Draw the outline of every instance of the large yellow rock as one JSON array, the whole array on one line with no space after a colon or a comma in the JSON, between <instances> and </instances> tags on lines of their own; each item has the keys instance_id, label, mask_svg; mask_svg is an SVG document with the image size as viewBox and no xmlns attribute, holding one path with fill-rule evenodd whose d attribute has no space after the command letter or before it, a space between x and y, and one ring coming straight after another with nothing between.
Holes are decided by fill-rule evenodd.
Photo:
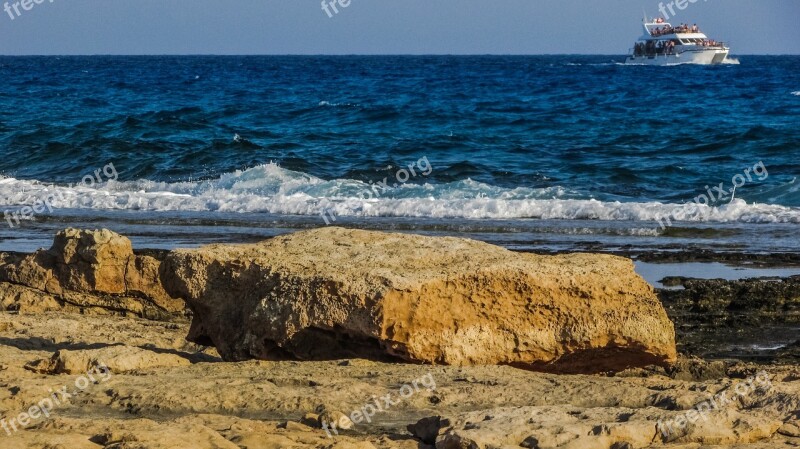
<instances>
[{"instance_id":1,"label":"large yellow rock","mask_svg":"<svg viewBox=\"0 0 800 449\"><path fill-rule=\"evenodd\" d=\"M440 238L324 227L247 245L213 245L194 250L173 250L164 262L164 286L173 296L185 298L195 314L188 340L204 344L213 343L226 360L287 358L322 359L357 356L453 365L506 364L540 370L562 372L596 372L672 362L676 357L674 328L650 286L635 273L631 260L607 255L581 254L550 256L517 253L485 243L459 238Z\"/></svg>"}]
</instances>

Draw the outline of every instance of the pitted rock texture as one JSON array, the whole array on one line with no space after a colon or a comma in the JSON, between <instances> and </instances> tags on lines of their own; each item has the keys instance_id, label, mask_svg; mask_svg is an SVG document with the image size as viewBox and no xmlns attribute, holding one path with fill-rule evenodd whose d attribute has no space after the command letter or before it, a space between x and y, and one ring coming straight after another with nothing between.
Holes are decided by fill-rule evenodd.
<instances>
[{"instance_id":1,"label":"pitted rock texture","mask_svg":"<svg viewBox=\"0 0 800 449\"><path fill-rule=\"evenodd\" d=\"M459 238L440 238L324 227L247 245L213 245L193 250L173 250L164 261L162 281L169 294L186 300L194 315L188 340L215 346L225 360L297 358L311 360L356 356L450 365L508 364L542 371L583 373L622 370L630 367L672 363L676 357L674 328L651 287L635 273L632 261L620 257L589 254L546 256L517 253L485 243Z\"/></svg>"},{"instance_id":2,"label":"pitted rock texture","mask_svg":"<svg viewBox=\"0 0 800 449\"><path fill-rule=\"evenodd\" d=\"M129 239L109 230L87 230L67 229L56 234L52 247L48 250L41 250L29 255L0 253L0 310L11 310L27 313L62 310L83 313L129 315L157 319L181 318L185 309L183 301L170 296L163 288L160 281L161 262L152 256L135 256Z\"/></svg>"}]
</instances>

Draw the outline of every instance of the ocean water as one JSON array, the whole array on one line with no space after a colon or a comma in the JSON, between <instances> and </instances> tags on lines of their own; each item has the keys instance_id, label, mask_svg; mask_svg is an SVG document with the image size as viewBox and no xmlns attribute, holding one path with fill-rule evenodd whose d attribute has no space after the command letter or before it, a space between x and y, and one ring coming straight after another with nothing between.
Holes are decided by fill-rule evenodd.
<instances>
[{"instance_id":1,"label":"ocean water","mask_svg":"<svg viewBox=\"0 0 800 449\"><path fill-rule=\"evenodd\" d=\"M718 250L771 252L800 251L800 57L738 56L739 65L655 67L621 65L622 56L254 57L0 57L0 210L5 212L0 227L0 250L27 250L46 245L54 230L68 226L108 227L131 235L138 245L160 247L256 239L297 229L337 224L367 228L470 236L516 248L562 250L612 248L676 249L691 246Z\"/></svg>"}]
</instances>

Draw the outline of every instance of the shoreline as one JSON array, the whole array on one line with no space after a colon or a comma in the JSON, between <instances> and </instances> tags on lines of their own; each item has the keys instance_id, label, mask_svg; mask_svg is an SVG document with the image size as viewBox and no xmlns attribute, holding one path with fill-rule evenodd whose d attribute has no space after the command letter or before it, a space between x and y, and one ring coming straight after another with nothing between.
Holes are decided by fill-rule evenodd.
<instances>
[{"instance_id":1,"label":"shoreline","mask_svg":"<svg viewBox=\"0 0 800 449\"><path fill-rule=\"evenodd\" d=\"M571 447L634 448L700 447L708 442L739 449L791 444L800 441L800 416L791 411L800 408L800 342L738 354L723 353L724 346L760 336L768 323L771 338L795 337L800 326L800 307L795 308L800 279L723 281L668 277L665 282L683 288L653 290L634 274L631 261L604 254L540 256L465 240L367 232L337 228L281 237L257 244L219 245L192 250L131 249L130 240L113 232L68 230L58 233L50 250L35 253L0 253L0 361L0 380L11 393L0 395L0 422L31 422L25 414L49 392L100 366L109 375L37 420L0 438L14 448L35 449L57 441L79 449L114 449L128 443L159 449L190 440L196 449L260 447L391 449L453 449L463 447L563 447L559 442L574 441ZM333 332L313 327L301 340L285 342L285 352L275 351L275 342L239 336L239 326L263 332L258 320L247 318L233 327L224 313L239 314L247 300L263 308L263 292L247 299L252 289L263 289L261 273L295 272L284 281L297 302L308 301L318 276L341 286L319 290L320 298L299 307L303 314L326 305L325 295L334 290L334 310L341 310L341 298L367 293L374 280L363 271L363 259L395 272L376 278L408 290L403 278L446 267L451 288L479 296L484 281L468 281L479 267L497 266L494 281L504 295L529 283L557 301L546 306L591 324L580 331L590 336L597 320L608 320L600 330L643 341L611 352L601 343L577 352L562 365L521 365L507 359L494 364L488 351L477 364L474 359L401 358L403 352L382 352L354 330ZM677 330L678 358L663 339L637 334L629 318L617 317L621 310L633 311L657 333L662 323ZM466 304L427 313L403 326L421 326L425 319L459 315ZM393 341L414 350L413 335L426 333L422 328L405 336L394 334ZM503 283L517 276L520 265L536 274L523 284ZM709 398L724 398L736 391L737 398L712 409L702 408ZM586 309L586 297L574 303L574 290L582 281L593 307ZM461 264L462 248L474 251L463 272L449 266ZM631 366L624 369L586 370L603 357L607 366ZM432 307L423 298L447 294L428 287L417 307ZM377 413L374 401L394 392L395 398ZM246 349L266 349L261 360L250 360ZM420 379L429 379L424 388L402 390ZM292 323L275 308L266 314ZM41 269L53 271L50 280L34 274ZM285 284L274 278L264 293ZM442 342L448 348L458 337L455 333ZM480 343L472 334L470 348L477 351ZM415 298L409 295L392 307L399 307ZM451 260L440 254L453 252L460 257ZM629 302L606 309L610 301ZM281 303L282 293L266 305ZM762 380L758 387L750 385L755 376ZM685 423L696 412L702 419ZM725 293L710 299L709 290ZM514 310L499 319L513 320ZM428 256L411 260L421 250ZM323 271L307 271L310 263ZM405 312L386 320L402 320ZM433 322L446 333L446 324Z\"/></svg>"},{"instance_id":2,"label":"shoreline","mask_svg":"<svg viewBox=\"0 0 800 449\"><path fill-rule=\"evenodd\" d=\"M800 298L800 252L762 253L701 250L672 250L650 251L634 249L623 250L598 246L594 251L554 250L519 250L510 245L508 249L521 254L535 254L548 256L572 254L608 254L629 258L635 262L636 272L655 288L661 302L676 325L679 349L687 354L713 359L734 359L769 362L785 357L780 351L799 340L791 335L800 335L800 300L784 305L790 309L769 309L773 290L757 287L764 283L778 283L784 285L783 296ZM751 300L762 306L750 307L739 298L736 314L725 310L731 306L732 297L713 293L717 291L729 292L738 288L746 288ZM272 240L276 235L262 237L233 235L210 241L217 243L225 243L234 240L242 244ZM164 260L170 250L159 248L138 247L134 245L133 254ZM19 259L31 253L6 251L7 256ZM763 325L772 326L773 332L763 333ZM686 292L686 282L693 284L692 292ZM185 246L190 248L206 242L201 242ZM704 305L698 309L701 300ZM287 230L275 229L283 233Z\"/></svg>"},{"instance_id":3,"label":"shoreline","mask_svg":"<svg viewBox=\"0 0 800 449\"><path fill-rule=\"evenodd\" d=\"M679 349L686 355L714 359L733 359L770 362L787 356L780 352L800 340L791 336L800 334L800 253L755 254L740 252L702 250L698 251L656 251L600 249L594 252L578 251L522 251L508 248L517 253L549 256L575 254L607 254L633 259L636 272L655 288L658 297L676 326ZM163 262L170 250L134 247L133 254ZM5 251L5 260L21 260L31 253ZM245 238L240 244L247 244L253 241L266 242L278 236L263 239ZM779 293L785 302L777 305L772 297ZM763 325L770 325L773 331L765 335ZM744 291L737 294L730 291L738 289ZM736 310L727 310L735 303ZM775 285L781 286L776 293Z\"/></svg>"}]
</instances>

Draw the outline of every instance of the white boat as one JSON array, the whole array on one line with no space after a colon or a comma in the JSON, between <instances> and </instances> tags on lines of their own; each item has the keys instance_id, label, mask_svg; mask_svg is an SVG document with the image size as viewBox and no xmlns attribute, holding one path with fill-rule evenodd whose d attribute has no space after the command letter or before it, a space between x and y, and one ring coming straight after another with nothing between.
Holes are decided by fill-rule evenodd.
<instances>
[{"instance_id":1,"label":"white boat","mask_svg":"<svg viewBox=\"0 0 800 449\"><path fill-rule=\"evenodd\" d=\"M722 42L718 42L710 39L695 26L682 25L675 27L659 18L650 21L643 19L644 34L630 51L625 63L635 65L643 64L650 65L699 64L705 65L725 63L730 53L730 49Z\"/></svg>"}]
</instances>

